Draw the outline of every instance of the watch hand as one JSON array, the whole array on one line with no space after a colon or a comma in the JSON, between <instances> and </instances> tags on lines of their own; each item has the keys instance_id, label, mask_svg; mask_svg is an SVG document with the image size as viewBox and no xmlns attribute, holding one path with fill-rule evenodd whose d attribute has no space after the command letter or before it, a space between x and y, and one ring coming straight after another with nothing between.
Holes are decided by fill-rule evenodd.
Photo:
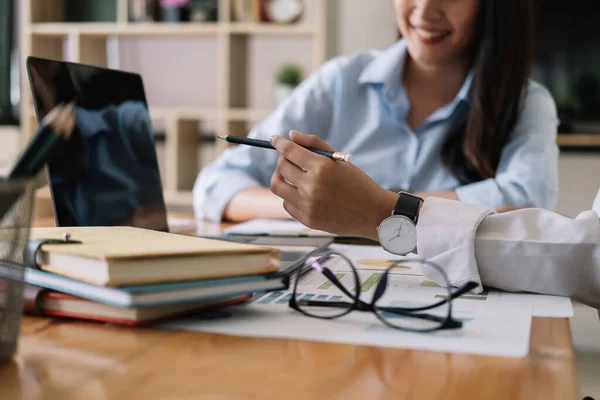
<instances>
[{"instance_id":1,"label":"watch hand","mask_svg":"<svg viewBox=\"0 0 600 400\"><path fill-rule=\"evenodd\" d=\"M398 229L394 232L397 232L397 235L393 238L396 238L400 236L402 232L402 228L403 224L404 221L400 221L400 225Z\"/></svg>"}]
</instances>

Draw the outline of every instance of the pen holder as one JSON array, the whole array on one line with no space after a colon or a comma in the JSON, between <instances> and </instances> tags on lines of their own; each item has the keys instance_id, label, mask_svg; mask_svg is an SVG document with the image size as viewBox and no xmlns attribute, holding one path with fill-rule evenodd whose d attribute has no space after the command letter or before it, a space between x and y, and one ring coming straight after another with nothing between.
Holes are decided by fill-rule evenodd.
<instances>
[{"instance_id":1,"label":"pen holder","mask_svg":"<svg viewBox=\"0 0 600 400\"><path fill-rule=\"evenodd\" d=\"M28 241L31 222L34 190L44 184L37 178L25 180L8 180L0 178L0 365L8 361L14 354L16 350L23 304L24 273L23 262L24 250Z\"/></svg>"}]
</instances>

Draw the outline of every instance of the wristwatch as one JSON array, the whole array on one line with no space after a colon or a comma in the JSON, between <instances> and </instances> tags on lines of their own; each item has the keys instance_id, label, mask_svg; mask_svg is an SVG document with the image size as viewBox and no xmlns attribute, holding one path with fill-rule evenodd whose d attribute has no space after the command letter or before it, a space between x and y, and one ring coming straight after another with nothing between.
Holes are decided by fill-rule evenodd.
<instances>
[{"instance_id":1,"label":"wristwatch","mask_svg":"<svg viewBox=\"0 0 600 400\"><path fill-rule=\"evenodd\" d=\"M377 229L378 237L380 243L385 250L393 254L400 255L405 255L413 251L416 247L417 242L416 227L419 209L424 200L419 197L406 192L401 191L397 202L392 212L391 216L382 221Z\"/></svg>"}]
</instances>

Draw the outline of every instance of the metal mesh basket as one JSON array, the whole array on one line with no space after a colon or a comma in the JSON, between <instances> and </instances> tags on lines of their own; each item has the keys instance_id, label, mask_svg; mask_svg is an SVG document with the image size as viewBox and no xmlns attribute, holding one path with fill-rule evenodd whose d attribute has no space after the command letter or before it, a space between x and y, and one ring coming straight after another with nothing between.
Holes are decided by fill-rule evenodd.
<instances>
[{"instance_id":1,"label":"metal mesh basket","mask_svg":"<svg viewBox=\"0 0 600 400\"><path fill-rule=\"evenodd\" d=\"M7 181L0 178L0 364L4 363L13 356L16 350L23 303L23 290L24 268L22 267L24 250L28 239L31 220L33 196L34 189L39 186L39 180L31 180Z\"/></svg>"}]
</instances>

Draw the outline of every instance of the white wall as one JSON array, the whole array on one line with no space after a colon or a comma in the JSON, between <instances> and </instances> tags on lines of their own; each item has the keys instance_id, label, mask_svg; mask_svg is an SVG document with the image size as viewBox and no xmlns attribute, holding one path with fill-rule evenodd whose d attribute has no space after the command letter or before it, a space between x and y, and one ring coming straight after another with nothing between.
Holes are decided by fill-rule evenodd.
<instances>
[{"instance_id":1,"label":"white wall","mask_svg":"<svg viewBox=\"0 0 600 400\"><path fill-rule=\"evenodd\" d=\"M572 217L585 210L589 210L597 192L600 187L600 152L592 153L575 153L571 152L561 154L559 168L559 183L560 187L558 204L556 210L560 213Z\"/></svg>"},{"instance_id":2,"label":"white wall","mask_svg":"<svg viewBox=\"0 0 600 400\"><path fill-rule=\"evenodd\" d=\"M385 48L396 40L398 32L393 5L393 0L329 0L328 5L328 56L344 55L371 48Z\"/></svg>"}]
</instances>

